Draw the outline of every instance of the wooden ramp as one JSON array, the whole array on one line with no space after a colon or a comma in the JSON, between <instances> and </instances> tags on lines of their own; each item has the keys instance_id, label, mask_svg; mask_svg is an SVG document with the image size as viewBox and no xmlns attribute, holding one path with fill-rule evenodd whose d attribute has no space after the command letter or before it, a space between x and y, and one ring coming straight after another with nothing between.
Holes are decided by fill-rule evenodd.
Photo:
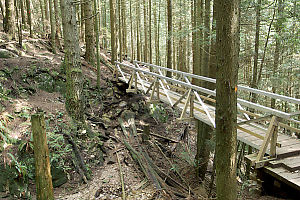
<instances>
[{"instance_id":1,"label":"wooden ramp","mask_svg":"<svg viewBox=\"0 0 300 200\"><path fill-rule=\"evenodd\" d=\"M300 122L292 118L300 113L287 113L247 101L240 98L238 99L237 138L238 140L252 147L258 151L254 154L245 156L251 164L256 168L262 168L266 173L300 191L300 140L294 137L288 136L287 132L291 135L295 133L300 133L299 127ZM150 95L149 103L152 103L160 101L169 104L182 110L181 117L177 120L186 120L197 119L215 128L214 118L215 120L215 91L197 86L191 84L191 79L195 78L204 81L215 83L215 80L210 78L187 73L165 68L146 63L135 61L133 66L132 64L116 63L116 68L114 73L115 77L129 84L127 91L136 93L137 90ZM250 92L287 102L293 104L300 104L300 100L293 98L275 94L239 85L238 90L244 92ZM163 75L165 71L169 71L173 73L174 78L169 78ZM252 112L246 111L242 106L253 110Z\"/></svg>"}]
</instances>

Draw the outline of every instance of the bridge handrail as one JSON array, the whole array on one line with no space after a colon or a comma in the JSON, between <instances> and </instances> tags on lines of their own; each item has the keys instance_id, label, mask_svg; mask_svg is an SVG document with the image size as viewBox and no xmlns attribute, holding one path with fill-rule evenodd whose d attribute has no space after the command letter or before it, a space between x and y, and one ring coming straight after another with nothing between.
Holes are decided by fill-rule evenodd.
<instances>
[{"instance_id":1,"label":"bridge handrail","mask_svg":"<svg viewBox=\"0 0 300 200\"><path fill-rule=\"evenodd\" d=\"M295 98L273 93L257 89L251 88L247 86L242 85L238 85L238 89L254 93L270 97L276 99L282 100L288 102L296 104L300 104L300 99ZM213 83L216 83L216 79L211 78L197 75L189 73L163 67L152 64L147 63L135 60L134 63L136 63L159 69L162 69L171 72L183 75L189 77L194 78L205 81Z\"/></svg>"},{"instance_id":2,"label":"bridge handrail","mask_svg":"<svg viewBox=\"0 0 300 200\"><path fill-rule=\"evenodd\" d=\"M126 67L135 71L141 72L145 74L151 75L151 76L159 78L163 80L168 80L166 81L172 82L176 84L179 84L187 88L202 92L213 96L216 96L216 92L202 87L186 83L186 82L181 81L177 80L155 73L131 66L123 63L117 62L115 63L118 65L120 65ZM282 118L289 119L292 115L288 113L287 113L271 108L251 102L238 98L237 100L240 104L245 106L251 108L265 112Z\"/></svg>"}]
</instances>

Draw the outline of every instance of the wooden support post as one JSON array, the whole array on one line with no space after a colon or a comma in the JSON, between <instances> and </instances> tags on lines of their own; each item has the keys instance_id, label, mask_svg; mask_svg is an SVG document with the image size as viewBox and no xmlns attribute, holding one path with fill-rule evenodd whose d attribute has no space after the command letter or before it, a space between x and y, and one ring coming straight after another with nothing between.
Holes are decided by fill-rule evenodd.
<instances>
[{"instance_id":1,"label":"wooden support post","mask_svg":"<svg viewBox=\"0 0 300 200\"><path fill-rule=\"evenodd\" d=\"M270 143L270 139L271 139L277 125L276 116L273 116L270 123L267 131L262 145L257 156L256 161L257 162L262 161L263 158L265 153L266 153L267 148L269 143ZM273 152L275 156L276 152L275 153ZM277 141L277 137L276 135L276 139ZM275 146L276 146L276 142L275 142ZM275 141L275 138L274 140Z\"/></svg>"},{"instance_id":2,"label":"wooden support post","mask_svg":"<svg viewBox=\"0 0 300 200\"><path fill-rule=\"evenodd\" d=\"M32 131L33 137L34 147L35 169L36 189L37 199L44 200L54 200L52 180L50 165L49 152L47 144L46 131L44 116L44 114L40 113L38 113L31 116Z\"/></svg>"},{"instance_id":3,"label":"wooden support post","mask_svg":"<svg viewBox=\"0 0 300 200\"><path fill-rule=\"evenodd\" d=\"M190 117L191 119L194 118L194 100L195 98L193 93L191 93L190 102Z\"/></svg>"},{"instance_id":4,"label":"wooden support post","mask_svg":"<svg viewBox=\"0 0 300 200\"><path fill-rule=\"evenodd\" d=\"M150 101L147 103L158 103L160 101L159 94L160 96L159 89L159 81L157 77L153 83L152 90L150 98ZM157 99L154 98L154 95L156 91Z\"/></svg>"},{"instance_id":5,"label":"wooden support post","mask_svg":"<svg viewBox=\"0 0 300 200\"><path fill-rule=\"evenodd\" d=\"M154 82L153 81L146 92L147 95L149 92L150 92L154 85L155 81Z\"/></svg>"},{"instance_id":6,"label":"wooden support post","mask_svg":"<svg viewBox=\"0 0 300 200\"><path fill-rule=\"evenodd\" d=\"M130 80L129 81L129 85L127 90L126 88L126 92L129 93L137 93L137 76L135 71L134 71L131 76ZM135 83L135 88L133 89L132 90L133 81L135 82L134 85Z\"/></svg>"},{"instance_id":7,"label":"wooden support post","mask_svg":"<svg viewBox=\"0 0 300 200\"><path fill-rule=\"evenodd\" d=\"M278 126L275 126L274 129L271 139L270 146L270 156L275 157L276 155L276 151L278 132Z\"/></svg>"},{"instance_id":8,"label":"wooden support post","mask_svg":"<svg viewBox=\"0 0 300 200\"><path fill-rule=\"evenodd\" d=\"M186 120L190 120L194 118L194 98L193 91L191 88L188 92L187 99L186 101L180 117L178 120L181 121ZM190 107L190 116L188 118L184 118L185 114L186 114L187 108L189 105Z\"/></svg>"},{"instance_id":9,"label":"wooden support post","mask_svg":"<svg viewBox=\"0 0 300 200\"><path fill-rule=\"evenodd\" d=\"M184 97L188 95L189 91L186 91L175 103L172 107L175 108L184 98Z\"/></svg>"}]
</instances>

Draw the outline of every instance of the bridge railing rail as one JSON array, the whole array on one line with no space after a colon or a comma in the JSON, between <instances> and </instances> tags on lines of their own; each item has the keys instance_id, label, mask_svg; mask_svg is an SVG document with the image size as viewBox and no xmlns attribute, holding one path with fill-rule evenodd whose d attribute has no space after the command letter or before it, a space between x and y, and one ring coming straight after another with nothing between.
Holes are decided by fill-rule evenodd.
<instances>
[{"instance_id":1,"label":"bridge railing rail","mask_svg":"<svg viewBox=\"0 0 300 200\"><path fill-rule=\"evenodd\" d=\"M207 95L215 97L216 95L216 91L195 85L191 84L191 79L196 79L212 83L216 83L215 79L175 70L138 61L134 61L134 65L116 62L116 69L126 81L129 81L129 89L126 91L137 91L137 84L141 84L143 90L146 94L152 89L150 101L156 91L158 97L162 93L158 91L161 87L164 91L164 93L172 107L180 103L185 97L186 99L180 119L183 119L183 115L187 111L188 103L190 107L190 115L193 115L194 105L194 95L198 101L197 103L202 105L203 110L202 112L206 114L212 126L215 127L215 123L214 118L203 100L203 93ZM237 99L238 109L242 111L246 120L238 122L238 126L237 128L258 138L264 141L256 158L256 162L261 163L262 160L267 148L268 144L270 144L270 155L273 156L276 154L276 146L281 146L277 142L277 131L276 127L280 126L289 130L300 133L300 130L292 127L280 121L280 118L297 123L300 122L290 118L298 113L288 113L265 106L239 98ZM241 90L270 97L291 103L300 104L300 99L293 98L256 89L241 85L237 85L237 90ZM244 124L248 124L260 122L261 121L270 121L269 125L264 136L257 134L242 127ZM172 101L168 93L172 91L170 87L175 85L178 85L186 89L182 90L185 92L174 104ZM179 80L165 76L162 71L166 72L168 71L182 77ZM261 116L243 109L241 105L262 112L265 116ZM247 114L254 116L256 118L252 119ZM135 89L132 89L134 82L135 84ZM123 72L121 68L127 69ZM201 96L198 92L202 93ZM146 82L148 88L146 88Z\"/></svg>"},{"instance_id":2,"label":"bridge railing rail","mask_svg":"<svg viewBox=\"0 0 300 200\"><path fill-rule=\"evenodd\" d=\"M288 113L265 106L255 103L239 98L238 99L238 103L249 108L255 109L263 112L277 116L282 118L289 119L296 114L300 114L300 113ZM257 94L266 96L272 98L300 105L300 99L284 96L282 95L269 92L248 87L249 86L239 85L238 84L237 89ZM211 78L197 75L172 69L167 68L147 63L139 61L134 61L134 64L137 64L149 67L156 69L167 71L184 76L185 77L194 78L199 80L206 81L212 83L216 83L216 79ZM201 86L198 90L198 91L214 96L216 95L216 92L202 87Z\"/></svg>"},{"instance_id":3,"label":"bridge railing rail","mask_svg":"<svg viewBox=\"0 0 300 200\"><path fill-rule=\"evenodd\" d=\"M216 80L214 79L189 73L158 66L151 64L138 61L134 61L134 65L117 62L116 61L116 65L121 74L125 79L124 74L120 67L124 67L129 70L133 70L137 76L138 79L142 80L141 76L145 77L145 78L149 77L156 78L160 81L161 86L166 92L167 85L162 84L162 82L168 82L179 85L188 89L192 89L195 93L195 95L200 103L201 103L198 92L199 92L215 97L217 92L203 87L202 87L191 84L188 78L193 78L212 83L216 83ZM249 108L257 110L265 114L269 115L273 115L287 120L293 122L300 124L300 122L291 118L293 116L298 113L288 113L255 103L239 98L237 99L238 105L238 109L242 111L246 116L247 120L251 120L247 116L248 114L256 117L260 116L243 109L241 105ZM300 99L298 99L268 92L247 87L242 85L237 85L238 90L243 90L266 96L297 104L300 104ZM168 71L183 76L184 81L178 80L164 76L161 70ZM292 131L297 131L299 130L281 123L284 128L292 128ZM215 126L213 120L210 119L213 125ZM170 104L172 104L172 102L169 97ZM149 70L152 68L152 71Z\"/></svg>"}]
</instances>

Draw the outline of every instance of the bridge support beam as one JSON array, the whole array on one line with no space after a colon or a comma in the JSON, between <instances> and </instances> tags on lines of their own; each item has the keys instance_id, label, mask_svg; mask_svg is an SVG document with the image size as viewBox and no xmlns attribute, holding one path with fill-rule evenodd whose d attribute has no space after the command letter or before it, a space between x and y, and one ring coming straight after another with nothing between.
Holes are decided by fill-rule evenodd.
<instances>
[{"instance_id":1,"label":"bridge support beam","mask_svg":"<svg viewBox=\"0 0 300 200\"><path fill-rule=\"evenodd\" d=\"M150 94L150 99L148 103L156 103L160 102L160 96L159 98L160 93L159 88L159 80L157 77L153 83L152 83L148 89L147 93L150 92L151 88L152 89L151 96ZM154 97L155 95L156 92L156 98Z\"/></svg>"},{"instance_id":2,"label":"bridge support beam","mask_svg":"<svg viewBox=\"0 0 300 200\"><path fill-rule=\"evenodd\" d=\"M126 88L126 92L129 93L137 93L137 76L135 71L133 71L133 72L130 79L129 80L129 86L127 90ZM133 81L134 83L134 89L132 89Z\"/></svg>"},{"instance_id":3,"label":"bridge support beam","mask_svg":"<svg viewBox=\"0 0 300 200\"><path fill-rule=\"evenodd\" d=\"M278 123L276 117L277 116L273 116L269 125L267 132L262 145L257 156L256 161L258 162L263 160L264 154L265 154L269 143L270 143L270 156L276 156L276 151L277 133L277 125Z\"/></svg>"},{"instance_id":4,"label":"bridge support beam","mask_svg":"<svg viewBox=\"0 0 300 200\"><path fill-rule=\"evenodd\" d=\"M185 120L189 121L194 119L194 96L193 91L191 88L188 92L187 96L187 100L186 101L180 117L180 118L176 120L180 121L187 121ZM185 117L188 106L190 106L190 108L189 117L187 118ZM184 93L183 97L183 99L185 95Z\"/></svg>"}]
</instances>

